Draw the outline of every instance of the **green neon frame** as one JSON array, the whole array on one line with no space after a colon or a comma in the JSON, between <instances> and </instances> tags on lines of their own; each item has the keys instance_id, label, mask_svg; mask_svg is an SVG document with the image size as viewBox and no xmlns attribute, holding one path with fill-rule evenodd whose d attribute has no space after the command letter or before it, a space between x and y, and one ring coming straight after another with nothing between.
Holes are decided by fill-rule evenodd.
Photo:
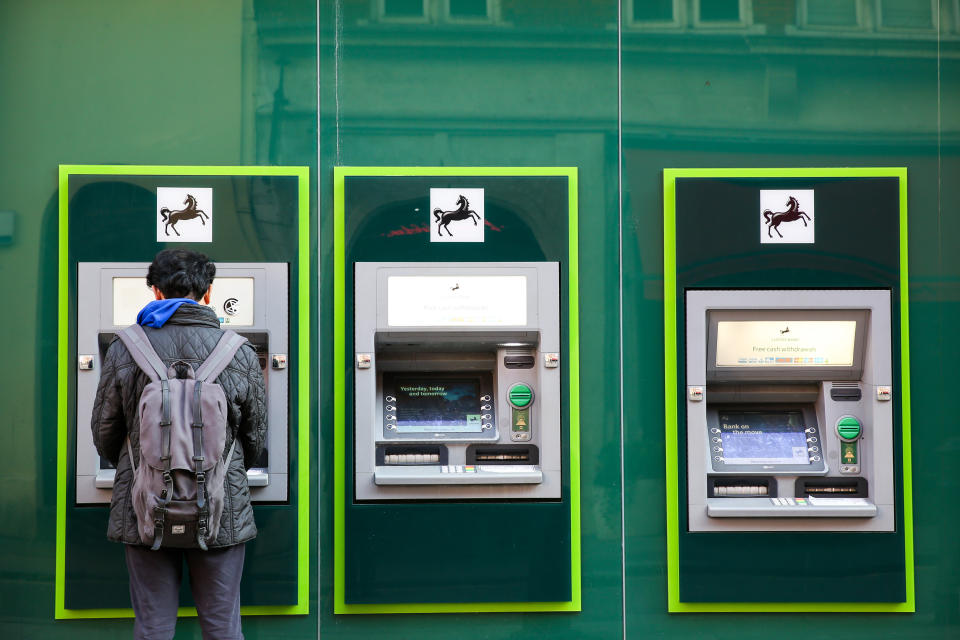
<instances>
[{"instance_id":1,"label":"green neon frame","mask_svg":"<svg viewBox=\"0 0 960 640\"><path fill-rule=\"evenodd\" d=\"M68 365L71 360L68 351L68 180L70 175L76 175L279 176L298 177L299 206L298 211L299 308L297 317L299 322L298 387L298 439L296 451L301 466L297 481L298 495L297 604L286 606L241 606L242 615L300 615L309 613L310 537L310 504L309 500L310 456L309 442L310 426L310 266L309 243L309 167L98 165L60 165L59 170L58 320L57 475L57 515L55 589L55 619L133 618L133 609L116 608L94 609L65 609L65 530L67 470L67 435ZM197 616L196 608L180 607L178 616Z\"/></svg>"},{"instance_id":2,"label":"green neon frame","mask_svg":"<svg viewBox=\"0 0 960 640\"><path fill-rule=\"evenodd\" d=\"M578 194L577 169L569 167L334 167L334 396L336 400L334 411L335 434L334 471L336 482L334 497L334 614L497 612L581 611L580 456L579 427L578 218ZM343 480L346 452L344 395L347 366L344 349L345 327L345 271L346 267L345 240L344 180L346 176L562 176L568 177L569 225L569 343L570 380L571 584L572 590L570 602L447 603L364 605L344 603L345 575L344 571L345 503L345 487Z\"/></svg>"},{"instance_id":3,"label":"green neon frame","mask_svg":"<svg viewBox=\"0 0 960 640\"><path fill-rule=\"evenodd\" d=\"M676 613L701 612L874 612L915 613L915 589L912 504L912 472L910 422L910 401L907 212L907 168L814 168L768 169L664 169L664 251L665 421L668 581L668 611ZM695 603L681 602L679 595L679 545L677 407L676 275L675 184L676 178L830 178L835 177L894 177L899 179L900 231L900 268L901 360L905 568L907 598L903 603L810 603Z\"/></svg>"}]
</instances>

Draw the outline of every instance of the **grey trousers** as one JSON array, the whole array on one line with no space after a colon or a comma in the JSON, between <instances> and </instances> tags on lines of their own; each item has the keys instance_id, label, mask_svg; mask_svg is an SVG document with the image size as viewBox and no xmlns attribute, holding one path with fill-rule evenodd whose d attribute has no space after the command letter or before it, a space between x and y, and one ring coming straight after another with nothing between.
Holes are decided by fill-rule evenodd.
<instances>
[{"instance_id":1,"label":"grey trousers","mask_svg":"<svg viewBox=\"0 0 960 640\"><path fill-rule=\"evenodd\" d=\"M207 551L188 549L162 549L154 552L143 546L126 545L126 561L130 578L130 593L135 615L134 638L138 640L170 640L174 637L183 563L185 559L188 567L191 589L198 613L203 639L208 640L242 640L239 596L241 576L244 562L245 545L239 545Z\"/></svg>"}]
</instances>

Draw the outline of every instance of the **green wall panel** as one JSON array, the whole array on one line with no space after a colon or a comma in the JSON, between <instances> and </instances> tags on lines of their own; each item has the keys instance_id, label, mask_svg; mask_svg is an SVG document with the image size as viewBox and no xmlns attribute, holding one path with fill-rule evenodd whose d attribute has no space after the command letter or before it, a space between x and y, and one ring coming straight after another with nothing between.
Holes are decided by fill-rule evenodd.
<instances>
[{"instance_id":1,"label":"green wall panel","mask_svg":"<svg viewBox=\"0 0 960 640\"><path fill-rule=\"evenodd\" d=\"M327 638L441 638L616 637L621 631L618 285L617 181L609 169L617 164L617 72L615 3L603 2L587 6L539 1L500 3L502 24L450 24L435 13L423 24L377 21L368 2L321 3L320 65L321 239L322 252L320 304L322 370L332 371L332 343L333 261L327 252L333 250L333 166L483 166L574 167L578 168L580 227L580 305L581 399L581 443L582 613L407 614L390 616L340 615L333 614L333 563L333 539L321 537L321 636ZM322 481L332 483L332 431L323 426ZM332 425L332 379L321 381L321 421ZM333 530L332 502L321 504L321 531ZM442 3L426 3L440 11Z\"/></svg>"},{"instance_id":2,"label":"green wall panel","mask_svg":"<svg viewBox=\"0 0 960 640\"><path fill-rule=\"evenodd\" d=\"M699 21L694 0L660 3L659 21L645 22L630 0L491 0L488 18L451 15L446 0L427 0L415 20L393 20L377 0L271 0L31 2L10 0L0 7L0 285L5 307L0 324L7 367L0 375L0 480L5 488L0 506L0 634L8 637L129 638L130 621L53 621L55 547L57 166L65 163L311 166L311 257L315 312L311 452L313 511L310 616L246 619L246 638L442 638L615 637L810 638L827 626L852 638L946 638L960 636L960 551L954 533L960 521L949 501L960 492L960 477L950 472L960 451L952 405L952 378L960 347L953 336L960 307L960 218L952 212L960 193L960 17L953 1L899 3L931 24L904 30L880 22L874 0L850 0L859 8L853 25L818 28L804 21L803 0L751 0L733 21ZM662 169L666 167L788 167L903 166L909 172L911 333L917 614L909 615L667 615L663 373ZM573 166L579 173L583 613L340 616L333 614L333 170L335 166ZM184 620L180 637L200 637L195 621Z\"/></svg>"},{"instance_id":3,"label":"green wall panel","mask_svg":"<svg viewBox=\"0 0 960 640\"><path fill-rule=\"evenodd\" d=\"M16 212L14 236L0 241L0 290L6 299L17 301L0 320L0 330L17 339L4 341L4 349L22 365L2 376L0 442L8 457L0 475L11 491L0 502L0 538L6 550L0 561L0 636L18 638L129 638L131 620L55 620L57 452L57 323L58 165L72 162L109 164L316 165L316 136L310 136L306 153L294 148L269 159L266 146L258 153L253 95L257 85L257 62L269 53L268 21L253 3L128 2L108 1L82 7L69 2L51 2L42 7L20 2L0 3L0 77L5 87L0 93L0 136L3 146L0 210ZM245 619L246 638L313 636L316 632L316 554L313 548L304 587L312 615ZM126 588L115 579L122 570L122 553L100 576L114 594ZM316 276L316 208L309 209L308 247ZM181 619L177 637L201 637L196 619ZM107 547L102 519L85 529L99 546ZM317 461L311 450L312 475L307 484L315 506ZM311 396L310 417L302 422L316 429L316 398ZM315 42L315 20L309 12L306 42ZM316 203L308 183L300 195L308 205ZM106 224L104 242L117 232ZM257 218L251 225L270 225L270 220ZM316 540L314 505L312 534L304 538ZM183 40L173 48L170 37Z\"/></svg>"},{"instance_id":4,"label":"green wall panel","mask_svg":"<svg viewBox=\"0 0 960 640\"><path fill-rule=\"evenodd\" d=\"M938 110L956 90L945 85L942 69L955 68L956 46L941 39L938 55L936 29L911 34L884 32L872 23L873 3L858 3L868 16L857 29L817 30L800 26L799 12L754 1L753 25L687 33L687 39L642 29L623 34L624 327L662 324L663 252L656 244L664 229L652 212L663 207L662 170L669 167L906 167L908 176L911 382L914 435L913 473L916 615L701 614L664 615L664 595L657 571L665 568L656 552L667 547L664 523L647 519L650 509L667 509L659 474L664 473L664 449L650 445L665 418L661 398L662 343L624 331L623 349L647 364L624 369L624 388L651 387L650 396L624 394L625 536L625 636L741 638L803 638L841 629L848 638L947 638L960 633L956 604L960 592L955 545L948 543L942 533L957 526L957 519L934 505L957 488L957 480L941 466L957 450L944 394L949 395L945 366L960 355L947 336L949 301L957 298L956 244L945 228L956 223L943 213L956 155L958 131L955 115L938 121ZM956 32L956 20L944 2L944 37ZM704 216L712 215L715 203L704 202ZM711 577L716 583L732 577L722 573ZM666 69L675 77L666 83Z\"/></svg>"}]
</instances>

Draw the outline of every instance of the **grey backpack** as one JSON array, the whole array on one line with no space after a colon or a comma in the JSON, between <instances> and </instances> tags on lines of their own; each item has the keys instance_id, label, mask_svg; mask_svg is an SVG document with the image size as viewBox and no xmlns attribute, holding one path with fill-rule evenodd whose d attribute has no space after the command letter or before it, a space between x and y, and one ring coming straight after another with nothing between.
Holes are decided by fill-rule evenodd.
<instances>
[{"instance_id":1,"label":"grey backpack","mask_svg":"<svg viewBox=\"0 0 960 640\"><path fill-rule=\"evenodd\" d=\"M140 539L154 550L164 547L207 549L207 543L215 540L219 529L224 500L224 477L236 444L236 439L224 457L227 425L227 405L223 389L214 380L223 371L246 340L234 332L227 330L204 362L195 371L188 363L182 363L178 370L186 372L186 378L177 378L177 362L167 368L152 346L141 326L133 324L118 334L139 367L151 379L141 394L138 404L140 423L140 457L135 460L129 438L127 447L134 473L131 496L138 523Z\"/></svg>"}]
</instances>

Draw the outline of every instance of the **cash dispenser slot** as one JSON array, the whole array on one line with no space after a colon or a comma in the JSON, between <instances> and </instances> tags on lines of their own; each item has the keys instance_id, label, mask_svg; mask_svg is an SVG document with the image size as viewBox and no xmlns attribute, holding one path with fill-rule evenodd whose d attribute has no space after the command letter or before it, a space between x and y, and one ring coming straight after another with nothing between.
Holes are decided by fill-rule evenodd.
<instances>
[{"instance_id":1,"label":"cash dispenser slot","mask_svg":"<svg viewBox=\"0 0 960 640\"><path fill-rule=\"evenodd\" d=\"M708 485L707 489L709 498L720 497L728 498L777 497L777 484L775 478L771 477L731 476L718 476L710 475L708 479Z\"/></svg>"},{"instance_id":2,"label":"cash dispenser slot","mask_svg":"<svg viewBox=\"0 0 960 640\"><path fill-rule=\"evenodd\" d=\"M798 403L811 404L815 402L819 394L820 389L818 384L754 384L732 383L709 383L706 389L706 400L710 403L750 404L771 403Z\"/></svg>"},{"instance_id":3,"label":"cash dispenser slot","mask_svg":"<svg viewBox=\"0 0 960 640\"><path fill-rule=\"evenodd\" d=\"M428 465L447 464L448 458L447 448L442 445L378 445L376 451L377 465Z\"/></svg>"}]
</instances>

